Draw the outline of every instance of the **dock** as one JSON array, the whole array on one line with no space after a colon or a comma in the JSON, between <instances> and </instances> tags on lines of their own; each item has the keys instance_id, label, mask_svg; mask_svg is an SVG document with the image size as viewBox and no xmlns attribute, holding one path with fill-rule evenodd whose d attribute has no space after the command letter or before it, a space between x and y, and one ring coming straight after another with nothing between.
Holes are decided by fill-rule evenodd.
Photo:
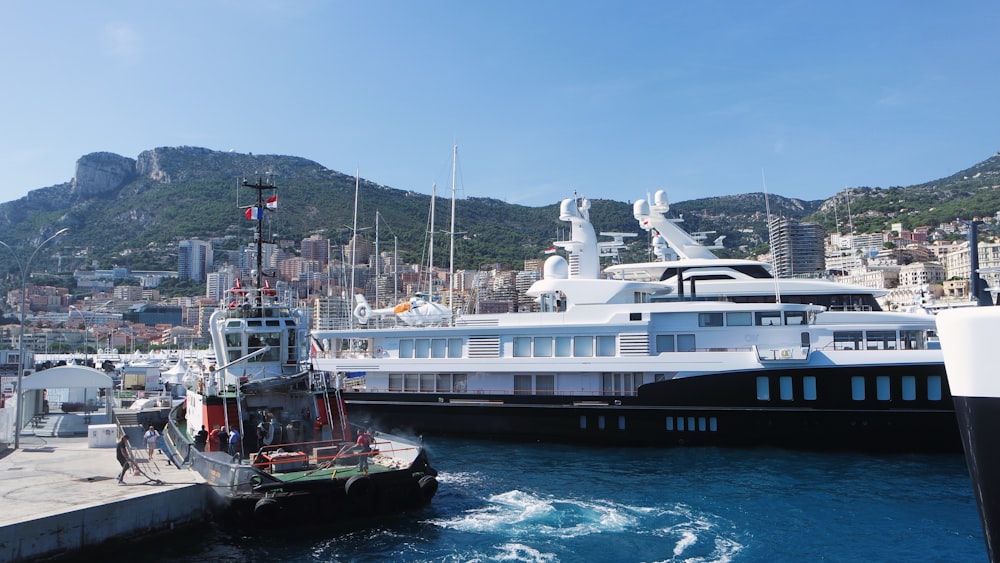
<instances>
[{"instance_id":1,"label":"dock","mask_svg":"<svg viewBox=\"0 0 1000 563\"><path fill-rule=\"evenodd\" d=\"M117 484L116 479L121 469L116 457L113 438L111 447L92 447L95 438L87 432L108 432L108 427L88 426L83 416L75 415L48 415L26 425L22 431L19 450L3 449L0 455L0 562L30 561L67 555L108 542L136 541L149 534L202 523L209 519L208 493L197 472L175 468L159 449L150 457L140 439L142 430L137 427L127 429L141 475L126 474L124 486Z\"/></svg>"}]
</instances>

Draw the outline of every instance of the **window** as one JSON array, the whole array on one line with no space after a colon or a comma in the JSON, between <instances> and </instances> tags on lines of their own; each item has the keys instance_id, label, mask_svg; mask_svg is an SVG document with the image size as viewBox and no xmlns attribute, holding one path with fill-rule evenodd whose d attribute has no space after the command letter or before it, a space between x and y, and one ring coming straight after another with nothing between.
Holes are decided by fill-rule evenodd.
<instances>
[{"instance_id":1,"label":"window","mask_svg":"<svg viewBox=\"0 0 1000 563\"><path fill-rule=\"evenodd\" d=\"M555 357L572 357L572 341L571 337L556 337L555 344Z\"/></svg>"},{"instance_id":2,"label":"window","mask_svg":"<svg viewBox=\"0 0 1000 563\"><path fill-rule=\"evenodd\" d=\"M773 312L759 312L754 315L756 319L755 324L758 326L775 326L781 324L781 314L778 310Z\"/></svg>"},{"instance_id":3,"label":"window","mask_svg":"<svg viewBox=\"0 0 1000 563\"><path fill-rule=\"evenodd\" d=\"M533 354L534 357L551 357L553 350L553 339L550 337L535 337L533 343L534 347Z\"/></svg>"},{"instance_id":4,"label":"window","mask_svg":"<svg viewBox=\"0 0 1000 563\"><path fill-rule=\"evenodd\" d=\"M430 344L429 339L424 338L420 338L415 340L415 358L425 358L429 357L429 350Z\"/></svg>"},{"instance_id":5,"label":"window","mask_svg":"<svg viewBox=\"0 0 1000 563\"><path fill-rule=\"evenodd\" d=\"M889 376L882 375L876 377L876 396L879 401L888 401L891 399L890 392L890 381Z\"/></svg>"},{"instance_id":6,"label":"window","mask_svg":"<svg viewBox=\"0 0 1000 563\"><path fill-rule=\"evenodd\" d=\"M462 358L463 341L461 338L448 338L448 358Z\"/></svg>"},{"instance_id":7,"label":"window","mask_svg":"<svg viewBox=\"0 0 1000 563\"><path fill-rule=\"evenodd\" d=\"M431 340L431 357L436 358L443 358L447 356L447 339L443 338L436 338Z\"/></svg>"},{"instance_id":8,"label":"window","mask_svg":"<svg viewBox=\"0 0 1000 563\"><path fill-rule=\"evenodd\" d=\"M466 392L467 388L467 374L453 374L453 391L458 393L462 393Z\"/></svg>"},{"instance_id":9,"label":"window","mask_svg":"<svg viewBox=\"0 0 1000 563\"><path fill-rule=\"evenodd\" d=\"M769 385L769 379L765 376L759 376L756 378L757 388L757 399L762 401L766 401L770 400Z\"/></svg>"},{"instance_id":10,"label":"window","mask_svg":"<svg viewBox=\"0 0 1000 563\"><path fill-rule=\"evenodd\" d=\"M399 342L399 358L414 358L414 345L412 339L401 339Z\"/></svg>"},{"instance_id":11,"label":"window","mask_svg":"<svg viewBox=\"0 0 1000 563\"><path fill-rule=\"evenodd\" d=\"M781 376L779 379L779 395L781 400L789 401L793 399L792 379L791 376Z\"/></svg>"},{"instance_id":12,"label":"window","mask_svg":"<svg viewBox=\"0 0 1000 563\"><path fill-rule=\"evenodd\" d=\"M726 314L727 324L730 326L752 326L752 314L749 312L731 312Z\"/></svg>"},{"instance_id":13,"label":"window","mask_svg":"<svg viewBox=\"0 0 1000 563\"><path fill-rule=\"evenodd\" d=\"M513 353L514 357L531 357L531 337L513 337Z\"/></svg>"},{"instance_id":14,"label":"window","mask_svg":"<svg viewBox=\"0 0 1000 563\"><path fill-rule=\"evenodd\" d=\"M514 375L514 395L528 395L532 394L532 375Z\"/></svg>"},{"instance_id":15,"label":"window","mask_svg":"<svg viewBox=\"0 0 1000 563\"><path fill-rule=\"evenodd\" d=\"M434 392L435 388L436 378L434 374L420 374L420 385L419 392Z\"/></svg>"},{"instance_id":16,"label":"window","mask_svg":"<svg viewBox=\"0 0 1000 563\"><path fill-rule=\"evenodd\" d=\"M865 400L865 380L863 376L852 376L851 380L852 392L852 399L858 401Z\"/></svg>"},{"instance_id":17,"label":"window","mask_svg":"<svg viewBox=\"0 0 1000 563\"><path fill-rule=\"evenodd\" d=\"M723 313L719 312L714 313L699 313L699 327L719 327L723 326Z\"/></svg>"},{"instance_id":18,"label":"window","mask_svg":"<svg viewBox=\"0 0 1000 563\"><path fill-rule=\"evenodd\" d=\"M811 375L803 376L803 398L806 400L813 401L817 400L816 377Z\"/></svg>"},{"instance_id":19,"label":"window","mask_svg":"<svg viewBox=\"0 0 1000 563\"><path fill-rule=\"evenodd\" d=\"M675 344L675 338L673 335L665 334L657 334L655 340L657 353L674 352L676 351Z\"/></svg>"},{"instance_id":20,"label":"window","mask_svg":"<svg viewBox=\"0 0 1000 563\"><path fill-rule=\"evenodd\" d=\"M929 376L927 379L927 391L929 400L942 400L942 381L941 376Z\"/></svg>"},{"instance_id":21,"label":"window","mask_svg":"<svg viewBox=\"0 0 1000 563\"><path fill-rule=\"evenodd\" d=\"M867 349L872 350L892 350L896 349L896 331L868 331L866 334L866 341Z\"/></svg>"},{"instance_id":22,"label":"window","mask_svg":"<svg viewBox=\"0 0 1000 563\"><path fill-rule=\"evenodd\" d=\"M901 380L902 384L902 399L905 401L914 401L916 398L916 387L915 376L903 376Z\"/></svg>"},{"instance_id":23,"label":"window","mask_svg":"<svg viewBox=\"0 0 1000 563\"><path fill-rule=\"evenodd\" d=\"M576 357L593 357L593 345L594 347L593 337L585 336L574 337L574 348L573 355Z\"/></svg>"},{"instance_id":24,"label":"window","mask_svg":"<svg viewBox=\"0 0 1000 563\"><path fill-rule=\"evenodd\" d=\"M451 374L437 374L437 378L436 391L440 393L441 392L451 392Z\"/></svg>"},{"instance_id":25,"label":"window","mask_svg":"<svg viewBox=\"0 0 1000 563\"><path fill-rule=\"evenodd\" d=\"M597 356L606 357L611 357L615 356L615 336L608 335L610 336L597 336Z\"/></svg>"},{"instance_id":26,"label":"window","mask_svg":"<svg viewBox=\"0 0 1000 563\"><path fill-rule=\"evenodd\" d=\"M924 349L925 347L924 333L921 331L905 331L900 331L900 344L902 349L910 350L911 349Z\"/></svg>"},{"instance_id":27,"label":"window","mask_svg":"<svg viewBox=\"0 0 1000 563\"><path fill-rule=\"evenodd\" d=\"M785 325L806 325L807 323L806 313L803 311L791 311L785 313Z\"/></svg>"},{"instance_id":28,"label":"window","mask_svg":"<svg viewBox=\"0 0 1000 563\"><path fill-rule=\"evenodd\" d=\"M862 341L862 331L834 331L834 350L853 350L860 349Z\"/></svg>"},{"instance_id":29,"label":"window","mask_svg":"<svg viewBox=\"0 0 1000 563\"><path fill-rule=\"evenodd\" d=\"M696 350L695 345L695 334L682 334L677 336L677 347L679 352L692 352Z\"/></svg>"},{"instance_id":30,"label":"window","mask_svg":"<svg viewBox=\"0 0 1000 563\"><path fill-rule=\"evenodd\" d=\"M539 395L554 395L555 391L554 379L554 375L548 374L543 375L535 375L535 393Z\"/></svg>"},{"instance_id":31,"label":"window","mask_svg":"<svg viewBox=\"0 0 1000 563\"><path fill-rule=\"evenodd\" d=\"M389 391L403 391L403 375L396 373L389 373Z\"/></svg>"}]
</instances>

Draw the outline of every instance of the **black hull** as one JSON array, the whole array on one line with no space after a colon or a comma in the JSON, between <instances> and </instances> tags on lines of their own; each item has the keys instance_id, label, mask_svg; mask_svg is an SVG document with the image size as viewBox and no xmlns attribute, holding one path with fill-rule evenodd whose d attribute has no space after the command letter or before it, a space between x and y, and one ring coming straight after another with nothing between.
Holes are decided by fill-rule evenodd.
<instances>
[{"instance_id":1,"label":"black hull","mask_svg":"<svg viewBox=\"0 0 1000 563\"><path fill-rule=\"evenodd\" d=\"M995 430L1000 427L1000 398L955 397L956 413L979 511L990 561L998 561L1000 546L1000 480L995 477L1000 474L1000 435Z\"/></svg>"},{"instance_id":2,"label":"black hull","mask_svg":"<svg viewBox=\"0 0 1000 563\"><path fill-rule=\"evenodd\" d=\"M945 379L942 365L909 366L890 378L890 397L879 397L875 379L888 373L885 368L786 370L770 373L770 400L758 400L760 372L731 373L671 380L644 385L635 396L460 395L456 394L344 392L344 396L354 417L363 417L382 428L429 435L447 435L516 440L539 440L604 445L669 446L772 446L788 448L867 451L936 452L960 453L962 446L951 398L945 381L940 398L927 399L927 377ZM917 397L904 399L901 394L903 373L917 381ZM815 400L803 398L802 377L815 375L817 387ZM865 377L865 399L852 396L852 377ZM791 377L791 399L781 400L780 377Z\"/></svg>"}]
</instances>

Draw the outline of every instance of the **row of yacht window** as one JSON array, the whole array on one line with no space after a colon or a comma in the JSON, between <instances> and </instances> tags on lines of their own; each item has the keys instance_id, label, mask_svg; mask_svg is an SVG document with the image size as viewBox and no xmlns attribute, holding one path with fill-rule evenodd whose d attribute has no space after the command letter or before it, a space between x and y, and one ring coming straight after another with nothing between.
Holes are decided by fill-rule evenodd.
<instances>
[{"instance_id":1,"label":"row of yacht window","mask_svg":"<svg viewBox=\"0 0 1000 563\"><path fill-rule=\"evenodd\" d=\"M558 336L512 337L512 357L615 357L618 353L617 335L599 335L595 336ZM832 348L836 350L914 350L927 348L926 332L919 330L846 330L834 332ZM463 338L415 338L399 340L398 357L403 359L420 358L462 358L464 346ZM654 335L654 353L693 352L698 350L696 333L665 333ZM802 346L810 346L809 333L803 333Z\"/></svg>"}]
</instances>

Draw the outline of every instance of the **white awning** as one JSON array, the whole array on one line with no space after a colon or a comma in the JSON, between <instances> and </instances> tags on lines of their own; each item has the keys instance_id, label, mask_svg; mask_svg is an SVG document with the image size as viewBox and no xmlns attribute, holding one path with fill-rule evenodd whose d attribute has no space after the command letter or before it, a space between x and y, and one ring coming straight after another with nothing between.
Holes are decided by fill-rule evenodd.
<instances>
[{"instance_id":1,"label":"white awning","mask_svg":"<svg viewBox=\"0 0 1000 563\"><path fill-rule=\"evenodd\" d=\"M112 378L100 370L84 366L72 365L65 365L43 370L28 376L23 377L23 390L44 389L79 388L83 387L104 389L114 387Z\"/></svg>"}]
</instances>

